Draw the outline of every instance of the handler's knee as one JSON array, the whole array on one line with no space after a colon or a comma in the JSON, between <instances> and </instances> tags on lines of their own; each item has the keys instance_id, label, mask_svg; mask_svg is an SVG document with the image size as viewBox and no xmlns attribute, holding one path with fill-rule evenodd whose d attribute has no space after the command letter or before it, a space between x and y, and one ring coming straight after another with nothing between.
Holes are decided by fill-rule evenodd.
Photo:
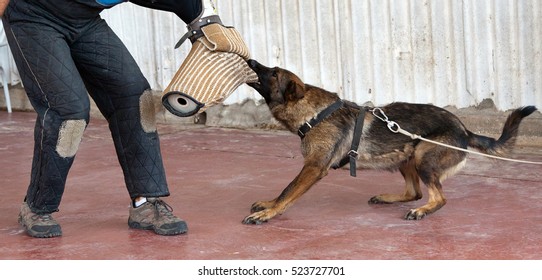
<instances>
[{"instance_id":1,"label":"handler's knee","mask_svg":"<svg viewBox=\"0 0 542 280\"><path fill-rule=\"evenodd\" d=\"M75 156L82 138L84 130L85 130L87 123L84 119L79 119L77 120L67 120L63 121L60 127L59 132L56 148L57 153L62 157L66 158Z\"/></svg>"},{"instance_id":2,"label":"handler's knee","mask_svg":"<svg viewBox=\"0 0 542 280\"><path fill-rule=\"evenodd\" d=\"M143 129L146 133L151 133L156 131L156 120L155 116L156 114L152 91L146 89L140 97L139 101L140 117L141 125Z\"/></svg>"}]
</instances>

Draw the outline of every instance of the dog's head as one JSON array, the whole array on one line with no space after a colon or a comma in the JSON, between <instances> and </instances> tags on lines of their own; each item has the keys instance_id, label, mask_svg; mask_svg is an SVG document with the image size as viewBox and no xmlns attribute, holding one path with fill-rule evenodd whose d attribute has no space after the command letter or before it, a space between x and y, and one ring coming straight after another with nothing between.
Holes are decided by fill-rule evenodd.
<instances>
[{"instance_id":1,"label":"dog's head","mask_svg":"<svg viewBox=\"0 0 542 280\"><path fill-rule=\"evenodd\" d=\"M252 59L247 61L248 65L258 76L258 82L252 83L248 83L248 85L255 89L264 98L271 110L276 106L301 99L304 97L305 89L305 85L301 80L301 79L291 72L287 70L278 67L270 68L263 65Z\"/></svg>"}]
</instances>

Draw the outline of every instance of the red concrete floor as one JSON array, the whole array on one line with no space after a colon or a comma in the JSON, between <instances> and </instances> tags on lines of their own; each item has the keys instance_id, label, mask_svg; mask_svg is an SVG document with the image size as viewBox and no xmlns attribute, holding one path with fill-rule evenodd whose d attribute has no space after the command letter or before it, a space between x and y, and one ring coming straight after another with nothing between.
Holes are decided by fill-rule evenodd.
<instances>
[{"instance_id":1,"label":"red concrete floor","mask_svg":"<svg viewBox=\"0 0 542 280\"><path fill-rule=\"evenodd\" d=\"M129 200L105 121L93 119L86 132L67 182L67 187L59 212L54 215L63 228L63 237L50 239L35 239L27 236L17 222L17 215L28 183L32 156L34 113L0 112L0 175L2 179L0 201L0 259L74 259L78 260L145 259L240 260L244 259L275 260L312 259L383 260L426 259L542 259L542 166L503 162L471 155L465 169L445 182L444 188L448 203L444 208L420 221L406 221L401 218L409 209L425 203L425 198L420 201L402 204L372 206L366 203L371 196L385 192L401 192L403 183L400 174L374 171L359 171L357 179L350 177L347 170L333 171L305 195L283 215L263 225L244 225L240 222L249 212L250 205L257 200L274 198L295 177L302 164L298 136L282 131L242 130L189 126L163 125L159 127L166 170L172 194L166 201L174 208L174 212L188 222L189 234L164 238L151 232L128 229L127 223ZM514 157L542 162L542 149L538 147L519 147Z\"/></svg>"}]
</instances>

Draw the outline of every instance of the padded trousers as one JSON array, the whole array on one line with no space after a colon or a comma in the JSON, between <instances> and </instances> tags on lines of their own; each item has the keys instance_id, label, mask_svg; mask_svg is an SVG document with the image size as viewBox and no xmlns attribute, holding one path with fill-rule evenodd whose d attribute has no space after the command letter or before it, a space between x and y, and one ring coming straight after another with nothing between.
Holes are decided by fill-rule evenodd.
<instances>
[{"instance_id":1,"label":"padded trousers","mask_svg":"<svg viewBox=\"0 0 542 280\"><path fill-rule=\"evenodd\" d=\"M25 198L33 212L43 214L57 211L65 188L67 176L74 160L79 143L76 139L68 142L68 152L61 152L62 133L78 133L76 129L66 132L68 124L79 122L82 127L79 138L90 119L90 96L108 122L119 162L122 169L127 189L131 198L140 196L157 197L169 195L160 148L159 137L154 126L154 113L151 120L143 120L147 125L142 124L141 96L151 87L125 46L102 18L68 20L56 18L55 14L40 7L30 0L11 1L4 14L3 21L10 46L23 84L29 99L37 114L34 133L35 141L30 183Z\"/></svg>"}]
</instances>

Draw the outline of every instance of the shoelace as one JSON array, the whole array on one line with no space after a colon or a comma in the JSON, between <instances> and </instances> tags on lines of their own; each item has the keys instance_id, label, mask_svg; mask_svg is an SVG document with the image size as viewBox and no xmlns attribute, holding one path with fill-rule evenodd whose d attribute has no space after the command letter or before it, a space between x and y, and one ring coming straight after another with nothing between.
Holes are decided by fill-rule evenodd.
<instances>
[{"instance_id":1,"label":"shoelace","mask_svg":"<svg viewBox=\"0 0 542 280\"><path fill-rule=\"evenodd\" d=\"M156 210L155 215L155 216L157 219L160 215L160 213L168 217L169 218L173 217L172 211L173 213L173 208L163 200L158 199L153 202L152 202Z\"/></svg>"},{"instance_id":2,"label":"shoelace","mask_svg":"<svg viewBox=\"0 0 542 280\"><path fill-rule=\"evenodd\" d=\"M35 214L31 216L31 219L35 221L38 220L45 222L52 221L53 219L51 215L49 214Z\"/></svg>"}]
</instances>

